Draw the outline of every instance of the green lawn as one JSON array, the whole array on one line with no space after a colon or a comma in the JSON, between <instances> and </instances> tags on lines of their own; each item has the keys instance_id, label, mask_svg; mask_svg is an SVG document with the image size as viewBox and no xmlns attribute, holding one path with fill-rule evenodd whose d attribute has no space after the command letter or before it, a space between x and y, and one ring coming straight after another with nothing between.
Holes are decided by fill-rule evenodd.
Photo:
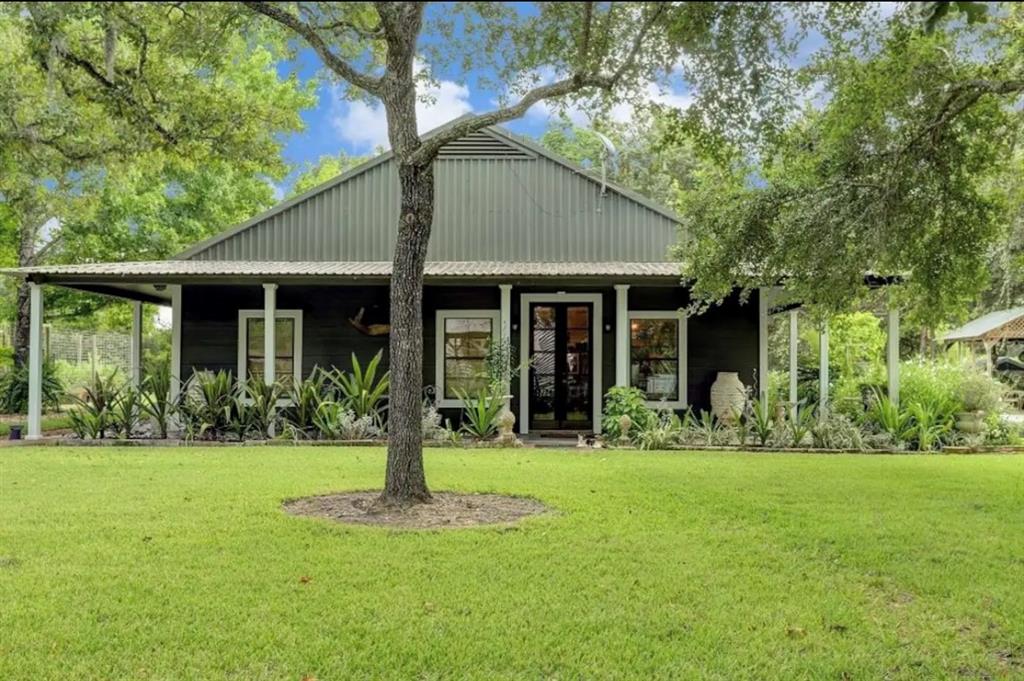
<instances>
[{"instance_id":1,"label":"green lawn","mask_svg":"<svg viewBox=\"0 0 1024 681\"><path fill-rule=\"evenodd\" d=\"M0 449L0 679L144 679L549 678L693 677L732 678L1019 678L1024 675L1024 456L856 456L684 453L427 450L428 477L436 489L504 492L538 497L560 512L507 527L409 533L285 516L283 498L380 485L384 450L343 448L19 448Z\"/></svg>"},{"instance_id":2,"label":"green lawn","mask_svg":"<svg viewBox=\"0 0 1024 681\"><path fill-rule=\"evenodd\" d=\"M71 428L71 418L65 415L47 415L42 418L41 428L44 433ZM27 417L21 417L5 421L0 421L0 438L5 438L9 436L12 422L22 426L23 433L22 437L25 437L27 426Z\"/></svg>"}]
</instances>

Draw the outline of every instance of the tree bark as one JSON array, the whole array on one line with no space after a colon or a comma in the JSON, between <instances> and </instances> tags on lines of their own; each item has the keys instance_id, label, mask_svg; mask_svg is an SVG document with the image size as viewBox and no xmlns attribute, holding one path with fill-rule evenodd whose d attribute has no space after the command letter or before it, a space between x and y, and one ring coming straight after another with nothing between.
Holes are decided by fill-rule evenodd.
<instances>
[{"instance_id":1,"label":"tree bark","mask_svg":"<svg viewBox=\"0 0 1024 681\"><path fill-rule=\"evenodd\" d=\"M30 301L29 297L30 287L28 281L20 281L17 287L16 310L16 316L12 343L15 366L19 367L24 365L28 359L28 350L30 326Z\"/></svg>"},{"instance_id":2,"label":"tree bark","mask_svg":"<svg viewBox=\"0 0 1024 681\"><path fill-rule=\"evenodd\" d=\"M434 193L433 164L425 166L400 165L401 212L391 278L390 299L391 334L390 339L390 398L388 415L389 431L385 487L378 503L385 506L400 506L429 501L431 497L426 482L422 453L422 446L423 326L422 314L423 274L432 220Z\"/></svg>"}]
</instances>

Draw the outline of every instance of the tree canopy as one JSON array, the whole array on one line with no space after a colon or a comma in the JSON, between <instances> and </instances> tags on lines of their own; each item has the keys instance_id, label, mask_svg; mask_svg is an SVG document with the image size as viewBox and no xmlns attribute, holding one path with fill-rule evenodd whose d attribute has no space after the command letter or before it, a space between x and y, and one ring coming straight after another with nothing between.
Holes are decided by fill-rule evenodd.
<instances>
[{"instance_id":1,"label":"tree canopy","mask_svg":"<svg viewBox=\"0 0 1024 681\"><path fill-rule=\"evenodd\" d=\"M929 32L912 13L895 17L875 48L866 54L839 48L810 64L804 75L820 85L818 100L807 107L778 136L749 154L723 153L724 162L706 171L694 193L682 197L688 237L676 250L696 293L706 301L720 300L737 285L745 289L785 282L789 297L832 311L848 310L865 293L864 276L868 272L905 277L898 295L918 319L933 323L966 309L988 282L991 251L1013 222L1006 179L1013 175L1011 150L1019 142L1024 71L1024 9L1007 3L984 23L948 22Z\"/></svg>"}]
</instances>

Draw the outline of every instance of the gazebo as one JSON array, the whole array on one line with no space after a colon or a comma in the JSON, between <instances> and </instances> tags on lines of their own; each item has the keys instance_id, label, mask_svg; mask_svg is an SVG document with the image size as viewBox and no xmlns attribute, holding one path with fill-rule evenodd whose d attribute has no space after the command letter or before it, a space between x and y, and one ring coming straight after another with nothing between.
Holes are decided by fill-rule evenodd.
<instances>
[{"instance_id":1,"label":"gazebo","mask_svg":"<svg viewBox=\"0 0 1024 681\"><path fill-rule=\"evenodd\" d=\"M1019 343L1024 344L1024 306L991 312L967 323L945 335L944 340L947 346L957 342L984 346L988 371L993 374L995 367L994 351L998 346Z\"/></svg>"}]
</instances>

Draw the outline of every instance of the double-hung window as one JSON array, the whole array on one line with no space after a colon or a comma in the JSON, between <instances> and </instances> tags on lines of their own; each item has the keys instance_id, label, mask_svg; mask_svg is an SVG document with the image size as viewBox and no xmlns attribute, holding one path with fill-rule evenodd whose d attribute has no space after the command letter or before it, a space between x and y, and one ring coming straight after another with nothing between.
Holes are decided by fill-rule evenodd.
<instances>
[{"instance_id":1,"label":"double-hung window","mask_svg":"<svg viewBox=\"0 0 1024 681\"><path fill-rule=\"evenodd\" d=\"M473 394L487 386L487 357L491 343L497 340L499 332L499 310L438 310L436 318L436 387L439 407L461 407L460 393Z\"/></svg>"}]
</instances>

